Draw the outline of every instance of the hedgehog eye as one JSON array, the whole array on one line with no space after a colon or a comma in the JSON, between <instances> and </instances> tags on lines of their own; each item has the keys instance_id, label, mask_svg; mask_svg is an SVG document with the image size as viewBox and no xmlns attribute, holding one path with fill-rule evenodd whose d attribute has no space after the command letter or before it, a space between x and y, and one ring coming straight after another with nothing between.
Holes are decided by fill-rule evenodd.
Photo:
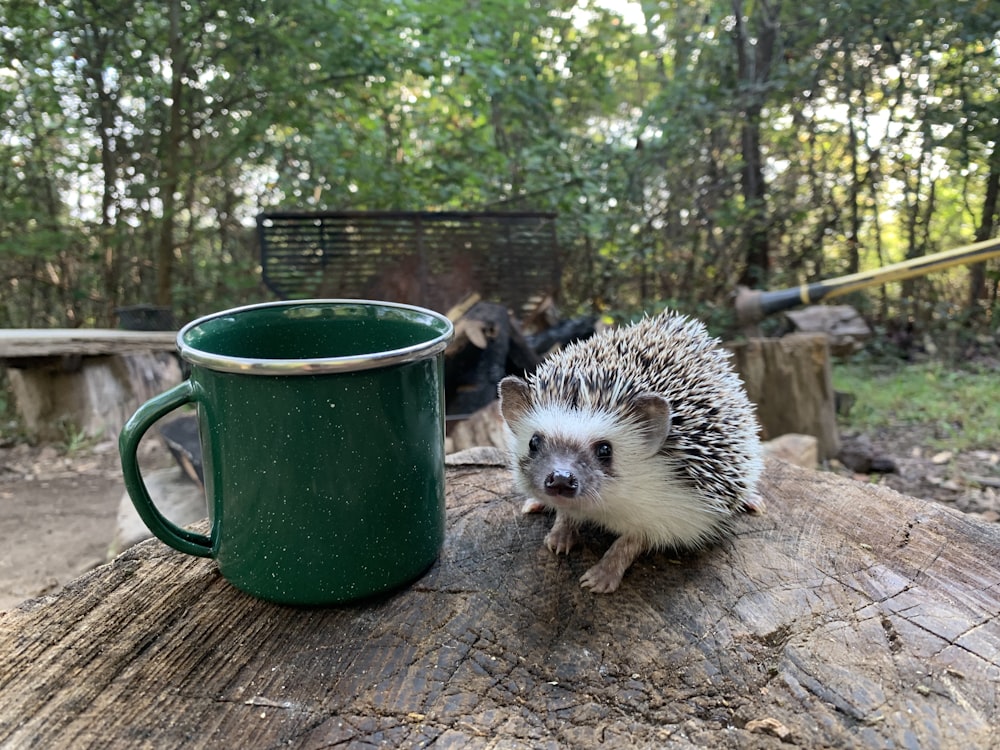
<instances>
[{"instance_id":1,"label":"hedgehog eye","mask_svg":"<svg viewBox=\"0 0 1000 750\"><path fill-rule=\"evenodd\" d=\"M533 455L537 453L542 445L543 439L541 435L536 433L530 438L528 446L530 455Z\"/></svg>"},{"instance_id":2,"label":"hedgehog eye","mask_svg":"<svg viewBox=\"0 0 1000 750\"><path fill-rule=\"evenodd\" d=\"M601 441L594 444L593 448L595 457L605 466L610 464L612 459L613 451L611 443L607 441Z\"/></svg>"}]
</instances>

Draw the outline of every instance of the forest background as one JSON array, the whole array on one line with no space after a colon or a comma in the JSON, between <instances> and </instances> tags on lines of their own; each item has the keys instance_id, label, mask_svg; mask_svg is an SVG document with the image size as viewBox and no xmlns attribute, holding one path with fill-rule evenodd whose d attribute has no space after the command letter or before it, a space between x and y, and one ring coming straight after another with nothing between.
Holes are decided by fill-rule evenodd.
<instances>
[{"instance_id":1,"label":"forest background","mask_svg":"<svg viewBox=\"0 0 1000 750\"><path fill-rule=\"evenodd\" d=\"M730 320L734 286L774 288L850 273L992 237L996 232L1000 186L1000 34L993 0L852 0L714 0L667 2L480 0L62 0L5 0L0 10L0 327L110 326L118 306L146 303L169 307L180 322L226 306L264 299L253 218L259 211L279 209L518 210L556 211L564 267L563 310L630 315L668 303L724 327ZM878 324L925 328L960 325L978 335L997 333L999 264L995 261L879 288L853 300Z\"/></svg>"}]
</instances>

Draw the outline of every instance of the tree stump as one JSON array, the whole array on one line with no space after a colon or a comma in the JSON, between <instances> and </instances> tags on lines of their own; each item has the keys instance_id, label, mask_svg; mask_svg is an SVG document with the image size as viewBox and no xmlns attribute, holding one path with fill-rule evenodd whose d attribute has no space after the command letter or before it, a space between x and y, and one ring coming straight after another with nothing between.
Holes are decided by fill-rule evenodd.
<instances>
[{"instance_id":1,"label":"tree stump","mask_svg":"<svg viewBox=\"0 0 1000 750\"><path fill-rule=\"evenodd\" d=\"M181 370L176 356L166 352L140 351L126 353L76 357L53 357L31 361L29 366L8 366L8 377L16 410L30 439L41 442L65 440L68 436L116 438L124 424L142 403L181 381Z\"/></svg>"},{"instance_id":2,"label":"tree stump","mask_svg":"<svg viewBox=\"0 0 1000 750\"><path fill-rule=\"evenodd\" d=\"M756 339L725 344L733 353L733 365L745 384L748 396L756 406L764 441L788 433L799 433L817 437L820 461L835 457L840 449L827 336L820 334L792 334L778 339Z\"/></svg>"},{"instance_id":3,"label":"tree stump","mask_svg":"<svg viewBox=\"0 0 1000 750\"><path fill-rule=\"evenodd\" d=\"M541 543L551 523L544 515L521 516L508 471L495 465L495 450L453 455L447 474L448 533L440 559L422 579L394 594L350 606L321 609L282 607L247 597L222 580L213 561L183 556L154 540L145 541L50 597L30 601L0 617L0 746L97 748L336 747L536 748L619 747L670 748L906 747L971 749L996 747L1000 689L1000 528L938 505L862 483L769 460L761 489L769 512L740 519L734 538L699 553L654 553L638 560L613 595L596 595L580 588L578 578L606 549L608 538L590 533L570 556L554 556Z\"/></svg>"},{"instance_id":4,"label":"tree stump","mask_svg":"<svg viewBox=\"0 0 1000 750\"><path fill-rule=\"evenodd\" d=\"M114 437L139 405L181 381L181 371L176 355L176 332L79 328L81 329L0 329L0 365L5 365L15 407L29 438L36 441L55 441L81 437Z\"/></svg>"}]
</instances>

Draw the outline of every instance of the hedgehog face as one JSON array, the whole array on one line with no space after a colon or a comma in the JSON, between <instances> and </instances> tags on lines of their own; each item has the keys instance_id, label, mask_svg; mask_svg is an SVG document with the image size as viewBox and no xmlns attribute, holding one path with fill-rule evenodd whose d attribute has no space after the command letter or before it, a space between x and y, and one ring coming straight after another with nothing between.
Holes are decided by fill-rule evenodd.
<instances>
[{"instance_id":1,"label":"hedgehog face","mask_svg":"<svg viewBox=\"0 0 1000 750\"><path fill-rule=\"evenodd\" d=\"M614 493L608 491L611 484L627 482L662 446L670 427L670 410L664 398L651 394L642 394L627 401L621 413L570 407L555 401L542 402L524 380L509 376L500 383L500 410L510 431L509 438L515 476L520 490L536 500L556 508L583 512L606 501Z\"/></svg>"},{"instance_id":2,"label":"hedgehog face","mask_svg":"<svg viewBox=\"0 0 1000 750\"><path fill-rule=\"evenodd\" d=\"M610 441L599 438L586 446L569 436L558 434L545 434L537 430L531 434L526 452L517 456L518 470L531 494L539 498L544 498L557 507L566 504L578 505L598 500L603 480L614 476L613 447Z\"/></svg>"}]
</instances>

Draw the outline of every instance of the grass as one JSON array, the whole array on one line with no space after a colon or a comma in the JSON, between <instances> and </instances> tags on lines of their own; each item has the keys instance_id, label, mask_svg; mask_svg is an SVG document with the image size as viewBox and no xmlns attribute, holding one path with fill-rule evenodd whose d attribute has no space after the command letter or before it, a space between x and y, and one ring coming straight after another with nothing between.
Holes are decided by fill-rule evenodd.
<instances>
[{"instance_id":1,"label":"grass","mask_svg":"<svg viewBox=\"0 0 1000 750\"><path fill-rule=\"evenodd\" d=\"M843 427L860 432L871 432L879 429L922 426L930 437L930 448L961 451L979 449L992 450L1000 449L1000 374L994 366L969 364L958 367L948 366L938 362L889 364L861 361L844 363L838 362L833 364L833 382L836 390L853 394L856 398L848 416L841 421Z\"/></svg>"}]
</instances>

